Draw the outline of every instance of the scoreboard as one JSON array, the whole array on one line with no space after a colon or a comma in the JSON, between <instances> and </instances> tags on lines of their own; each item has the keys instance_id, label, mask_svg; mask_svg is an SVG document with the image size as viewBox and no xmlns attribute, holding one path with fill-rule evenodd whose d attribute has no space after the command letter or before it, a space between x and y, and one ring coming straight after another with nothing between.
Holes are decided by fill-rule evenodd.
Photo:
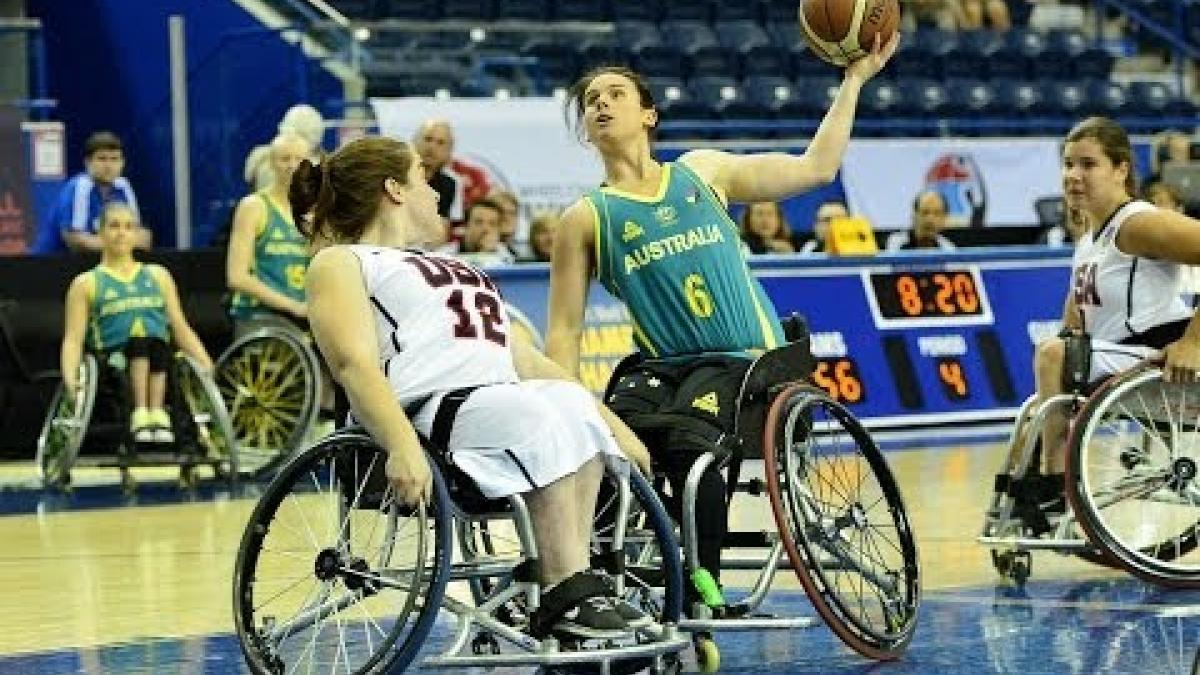
<instances>
[{"instance_id":1,"label":"scoreboard","mask_svg":"<svg viewBox=\"0 0 1200 675\"><path fill-rule=\"evenodd\" d=\"M869 258L803 258L792 256L763 256L750 263L782 318L798 311L807 317L817 364L813 381L848 406L872 428L1010 419L1023 399L1033 391L1032 358L1035 343L1057 331L1069 279L1070 251L1023 248L879 255ZM593 283L585 318L581 378L592 391L601 392L614 364L633 349L630 325L622 304ZM509 302L521 309L540 330L546 330L547 267L490 269Z\"/></svg>"}]
</instances>

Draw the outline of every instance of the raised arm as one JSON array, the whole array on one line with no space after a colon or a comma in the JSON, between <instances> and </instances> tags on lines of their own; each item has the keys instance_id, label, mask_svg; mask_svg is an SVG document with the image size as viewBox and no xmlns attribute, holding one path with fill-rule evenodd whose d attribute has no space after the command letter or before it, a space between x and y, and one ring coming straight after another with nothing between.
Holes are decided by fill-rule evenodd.
<instances>
[{"instance_id":1,"label":"raised arm","mask_svg":"<svg viewBox=\"0 0 1200 675\"><path fill-rule=\"evenodd\" d=\"M166 268L159 265L151 265L150 269L161 289L164 297L166 312L173 339L183 351L193 357L205 371L211 372L213 368L213 362L206 349L188 322L181 306L176 286L170 273Z\"/></svg>"},{"instance_id":2,"label":"raised arm","mask_svg":"<svg viewBox=\"0 0 1200 675\"><path fill-rule=\"evenodd\" d=\"M344 387L356 416L388 453L387 474L404 502L413 505L431 496L432 482L429 467L415 430L399 404L379 364L379 353L372 312L364 285L358 260L346 249L333 247L322 250L312 261L306 279L306 290L309 303L309 318L312 332L334 378Z\"/></svg>"},{"instance_id":3,"label":"raised arm","mask_svg":"<svg viewBox=\"0 0 1200 675\"><path fill-rule=\"evenodd\" d=\"M84 273L77 276L70 285L66 297L64 331L60 353L60 367L64 385L69 392L74 392L78 386L78 369L82 356L88 318L92 281L90 274Z\"/></svg>"},{"instance_id":4,"label":"raised arm","mask_svg":"<svg viewBox=\"0 0 1200 675\"><path fill-rule=\"evenodd\" d=\"M739 155L713 150L695 150L684 154L680 159L731 202L778 201L829 183L836 177L849 141L860 91L864 83L880 71L895 52L899 39L898 31L886 45L876 44L871 54L849 65L837 95L804 153L798 156L785 153L763 153Z\"/></svg>"},{"instance_id":5,"label":"raised arm","mask_svg":"<svg viewBox=\"0 0 1200 675\"><path fill-rule=\"evenodd\" d=\"M247 294L257 299L267 307L302 318L307 314L305 303L298 302L267 286L253 273L254 245L259 226L267 216L265 207L260 199L253 195L242 199L235 213L228 247L226 270L227 285L231 290Z\"/></svg>"},{"instance_id":6,"label":"raised arm","mask_svg":"<svg viewBox=\"0 0 1200 675\"><path fill-rule=\"evenodd\" d=\"M587 294L595 258L593 239L596 225L596 216L588 200L580 200L565 211L559 224L552 253L546 354L572 377L578 377L580 341L582 333Z\"/></svg>"}]
</instances>

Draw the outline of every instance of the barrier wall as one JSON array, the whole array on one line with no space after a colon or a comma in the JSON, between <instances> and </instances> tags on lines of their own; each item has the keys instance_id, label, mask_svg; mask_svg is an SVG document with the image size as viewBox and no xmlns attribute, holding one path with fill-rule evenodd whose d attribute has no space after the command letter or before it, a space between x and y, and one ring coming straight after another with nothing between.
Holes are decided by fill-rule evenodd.
<instances>
[{"instance_id":1,"label":"barrier wall","mask_svg":"<svg viewBox=\"0 0 1200 675\"><path fill-rule=\"evenodd\" d=\"M850 259L826 259L762 256L751 263L782 316L798 311L808 317L819 364L815 379L875 428L997 420L1011 417L1020 401L1033 390L1031 367L1033 343L1056 330L1069 275L1069 251L1017 248ZM10 317L18 352L31 370L56 369L62 325L62 298L72 276L96 263L91 256L69 256L58 258L10 258L0 268L0 299L16 299L18 308ZM159 253L152 258L172 269L188 316L214 357L229 343L231 333L221 302L225 291L223 250ZM630 325L622 305L594 283L586 312L581 378L591 390L601 391L618 359L633 350ZM0 417L0 452L31 454L47 388L20 394L10 365L0 364L0 388L11 403ZM508 301L523 311L539 330L545 330L548 268L547 264L490 269Z\"/></svg>"}]
</instances>

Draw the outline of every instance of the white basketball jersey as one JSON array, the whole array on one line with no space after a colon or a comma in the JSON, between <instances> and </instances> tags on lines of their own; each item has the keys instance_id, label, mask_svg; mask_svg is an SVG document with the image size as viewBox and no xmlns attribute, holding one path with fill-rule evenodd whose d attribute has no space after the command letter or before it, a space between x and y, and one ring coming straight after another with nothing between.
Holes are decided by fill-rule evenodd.
<instances>
[{"instance_id":1,"label":"white basketball jersey","mask_svg":"<svg viewBox=\"0 0 1200 675\"><path fill-rule=\"evenodd\" d=\"M1072 290L1076 306L1081 311L1085 329L1093 338L1114 342L1120 342L1162 324L1190 318L1193 314L1180 296L1184 266L1174 262L1157 260L1129 255L1118 249L1116 239L1121 227L1131 216L1158 208L1145 201L1133 201L1119 208L1103 227L1084 236L1078 242L1073 261Z\"/></svg>"},{"instance_id":2,"label":"white basketball jersey","mask_svg":"<svg viewBox=\"0 0 1200 675\"><path fill-rule=\"evenodd\" d=\"M484 273L460 260L440 254L353 244L348 247L361 261L366 291L373 308L382 368L402 407L424 398L468 386L516 382L517 376L508 342L509 322L499 291Z\"/></svg>"}]
</instances>

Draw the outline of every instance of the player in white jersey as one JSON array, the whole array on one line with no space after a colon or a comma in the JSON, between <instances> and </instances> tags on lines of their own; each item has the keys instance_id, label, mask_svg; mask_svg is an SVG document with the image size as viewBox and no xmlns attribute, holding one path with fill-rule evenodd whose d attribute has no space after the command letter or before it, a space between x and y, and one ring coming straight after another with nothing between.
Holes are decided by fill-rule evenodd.
<instances>
[{"instance_id":1,"label":"player in white jersey","mask_svg":"<svg viewBox=\"0 0 1200 675\"><path fill-rule=\"evenodd\" d=\"M576 382L524 341L510 339L508 320L498 290L481 271L449 257L400 248L441 226L435 193L426 182L420 159L406 144L392 139L364 138L344 146L316 168L305 160L294 176L289 195L293 211L311 239L332 243L313 257L307 276L309 319L320 350L348 395L355 416L389 453L385 471L402 499L415 504L431 495L430 471L417 434L422 434L447 452L449 461L473 479L487 498L521 493L528 505L539 550L538 568L544 588L541 605L529 621L533 634L563 631L587 638L619 637L641 614L613 597L613 587L589 566L589 543L598 489L605 462L623 471L623 453L648 470L649 454L633 434Z\"/></svg>"},{"instance_id":2,"label":"player in white jersey","mask_svg":"<svg viewBox=\"0 0 1200 675\"><path fill-rule=\"evenodd\" d=\"M1125 131L1112 120L1095 116L1079 123L1065 138L1062 157L1062 176L1066 207L1083 215L1090 227L1078 243L1073 262L1072 283L1064 305L1063 330L1081 330L1090 337L1091 351L1086 377L1090 384L1151 358L1164 359L1164 380L1182 382L1200 382L1200 323L1180 295L1184 266L1200 264L1200 222L1178 212L1133 199L1136 192L1132 166L1132 149ZM1047 415L1041 434L1045 473L1020 492L1033 495L1053 511L1062 507L1067 415L1060 407ZM1035 355L1035 375L1038 396L1042 400L1062 392L1067 339L1062 337L1040 342Z\"/></svg>"}]
</instances>

